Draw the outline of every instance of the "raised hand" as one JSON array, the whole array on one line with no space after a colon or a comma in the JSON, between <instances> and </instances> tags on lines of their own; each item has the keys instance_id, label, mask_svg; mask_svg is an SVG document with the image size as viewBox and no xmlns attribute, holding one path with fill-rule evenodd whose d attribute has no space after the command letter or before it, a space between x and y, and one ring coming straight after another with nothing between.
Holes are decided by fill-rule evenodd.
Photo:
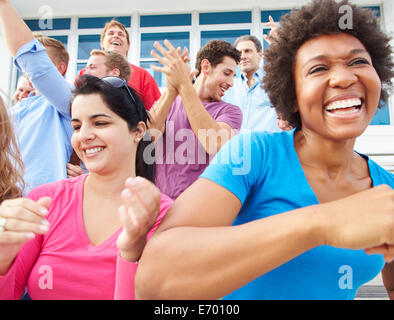
<instances>
[{"instance_id":1,"label":"raised hand","mask_svg":"<svg viewBox=\"0 0 394 320\"><path fill-rule=\"evenodd\" d=\"M155 223L159 215L161 196L159 189L152 183L146 179L138 177L136 178L128 178L125 183L126 189L123 190L122 195L123 204L119 209L120 218L123 225L123 229L117 240L117 245L123 258L128 261L138 261L141 255L146 243L148 233Z\"/></svg>"},{"instance_id":2,"label":"raised hand","mask_svg":"<svg viewBox=\"0 0 394 320\"><path fill-rule=\"evenodd\" d=\"M276 37L277 33L277 25L273 19L272 16L269 16L269 22L265 23L266 28L267 27L270 27L271 29L268 35L263 35L264 40L266 40L270 45L273 38L274 39Z\"/></svg>"}]
</instances>

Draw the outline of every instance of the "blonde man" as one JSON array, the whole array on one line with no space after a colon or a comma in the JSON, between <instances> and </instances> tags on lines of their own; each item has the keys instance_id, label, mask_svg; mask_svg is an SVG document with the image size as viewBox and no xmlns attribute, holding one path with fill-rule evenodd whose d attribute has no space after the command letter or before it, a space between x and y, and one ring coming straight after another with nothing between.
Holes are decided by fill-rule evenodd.
<instances>
[{"instance_id":1,"label":"blonde man","mask_svg":"<svg viewBox=\"0 0 394 320\"><path fill-rule=\"evenodd\" d=\"M69 55L63 43L55 39L39 33L33 33L34 37L44 46L49 57L52 62L56 67L63 77L65 75L68 67L69 59Z\"/></svg>"}]
</instances>

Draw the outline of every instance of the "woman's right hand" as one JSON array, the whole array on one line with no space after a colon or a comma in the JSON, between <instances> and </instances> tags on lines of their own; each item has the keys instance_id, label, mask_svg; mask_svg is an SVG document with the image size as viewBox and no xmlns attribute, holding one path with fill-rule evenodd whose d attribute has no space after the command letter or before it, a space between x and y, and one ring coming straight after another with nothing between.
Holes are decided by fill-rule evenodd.
<instances>
[{"instance_id":1,"label":"woman's right hand","mask_svg":"<svg viewBox=\"0 0 394 320\"><path fill-rule=\"evenodd\" d=\"M386 185L380 185L345 198L316 206L319 210L315 212L319 220L324 221L323 228L319 230L323 239L324 244L336 247L352 249L366 249L380 247L393 247L394 243L394 190L390 187ZM392 252L384 256L386 260L392 260Z\"/></svg>"},{"instance_id":2,"label":"woman's right hand","mask_svg":"<svg viewBox=\"0 0 394 320\"><path fill-rule=\"evenodd\" d=\"M51 198L47 197L43 197L36 201L26 198L20 198L3 201L0 206L0 267L5 263L13 260L25 242L35 237L36 234L45 234L49 229L49 222L45 218L48 213L48 208L51 202Z\"/></svg>"}]
</instances>

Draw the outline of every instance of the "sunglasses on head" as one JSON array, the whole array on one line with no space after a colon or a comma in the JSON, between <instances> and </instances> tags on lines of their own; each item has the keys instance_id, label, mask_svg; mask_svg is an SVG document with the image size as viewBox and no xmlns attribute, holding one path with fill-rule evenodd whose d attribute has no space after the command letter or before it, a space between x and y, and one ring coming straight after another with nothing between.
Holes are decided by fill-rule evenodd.
<instances>
[{"instance_id":1,"label":"sunglasses on head","mask_svg":"<svg viewBox=\"0 0 394 320\"><path fill-rule=\"evenodd\" d=\"M125 87L135 106L137 106L137 104L134 97L131 92L125 80L121 78L113 76L107 76L100 79L102 80L114 87L117 88Z\"/></svg>"}]
</instances>

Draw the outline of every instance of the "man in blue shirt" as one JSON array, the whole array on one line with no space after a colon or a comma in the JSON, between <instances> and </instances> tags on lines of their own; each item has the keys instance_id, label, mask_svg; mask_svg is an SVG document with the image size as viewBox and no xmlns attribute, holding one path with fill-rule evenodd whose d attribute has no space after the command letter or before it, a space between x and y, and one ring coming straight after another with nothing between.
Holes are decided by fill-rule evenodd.
<instances>
[{"instance_id":1,"label":"man in blue shirt","mask_svg":"<svg viewBox=\"0 0 394 320\"><path fill-rule=\"evenodd\" d=\"M238 38L234 45L241 53L241 60L238 66L243 73L234 80L233 87L229 89L223 99L225 101L231 103L240 107L243 113L243 121L241 129L242 130L278 132L282 130L278 125L278 117L274 108L272 108L267 94L261 86L261 82L264 76L264 72L260 67L263 55L261 42L255 36L246 35Z\"/></svg>"},{"instance_id":2,"label":"man in blue shirt","mask_svg":"<svg viewBox=\"0 0 394 320\"><path fill-rule=\"evenodd\" d=\"M24 194L26 194L32 189L37 186L67 177L66 164L69 160L72 153L71 139L72 131L70 123L70 111L71 87L64 78L68 64L68 55L66 49L59 41L43 36L39 37L21 46L15 55L15 65L23 71L33 84L36 94L23 100L12 109L12 114L17 138L24 165L24 179L26 184Z\"/></svg>"}]
</instances>

